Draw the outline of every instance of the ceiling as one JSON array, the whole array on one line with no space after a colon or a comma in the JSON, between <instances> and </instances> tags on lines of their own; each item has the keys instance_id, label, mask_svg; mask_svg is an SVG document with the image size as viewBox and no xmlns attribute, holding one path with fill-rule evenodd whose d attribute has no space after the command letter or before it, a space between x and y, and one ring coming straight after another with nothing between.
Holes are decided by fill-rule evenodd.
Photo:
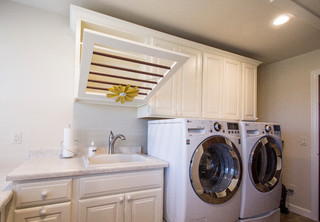
<instances>
[{"instance_id":1,"label":"ceiling","mask_svg":"<svg viewBox=\"0 0 320 222\"><path fill-rule=\"evenodd\" d=\"M263 64L268 64L315 50L320 48L320 0L273 0L272 4L269 0L203 0L201 1L189 0L88 0L11 0L13 1L44 9L69 16L69 5L73 4L147 27L174 35L258 60L263 62ZM271 26L272 21L278 14L289 12L294 15L291 20L286 24L276 28Z\"/></svg>"}]
</instances>

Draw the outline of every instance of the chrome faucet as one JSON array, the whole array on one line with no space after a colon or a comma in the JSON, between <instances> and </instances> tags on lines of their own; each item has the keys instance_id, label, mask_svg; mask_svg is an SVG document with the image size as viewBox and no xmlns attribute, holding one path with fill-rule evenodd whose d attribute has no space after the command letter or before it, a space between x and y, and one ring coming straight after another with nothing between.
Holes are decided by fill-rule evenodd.
<instances>
[{"instance_id":1,"label":"chrome faucet","mask_svg":"<svg viewBox=\"0 0 320 222\"><path fill-rule=\"evenodd\" d=\"M112 131L110 131L109 138L109 149L108 154L114 154L114 145L117 139L126 140L125 136L121 134L119 134L115 136L114 135Z\"/></svg>"}]
</instances>

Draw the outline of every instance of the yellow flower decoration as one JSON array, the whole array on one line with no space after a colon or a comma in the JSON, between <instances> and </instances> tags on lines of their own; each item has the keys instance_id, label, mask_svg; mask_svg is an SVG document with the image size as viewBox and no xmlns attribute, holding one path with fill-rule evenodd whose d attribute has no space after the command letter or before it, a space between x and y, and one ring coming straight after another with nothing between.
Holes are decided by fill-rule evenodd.
<instances>
[{"instance_id":1,"label":"yellow flower decoration","mask_svg":"<svg viewBox=\"0 0 320 222\"><path fill-rule=\"evenodd\" d=\"M130 102L134 101L132 99L137 96L139 91L138 87L130 87L130 85L126 85L125 87L121 85L117 86L113 86L113 88L108 88L109 91L113 93L106 94L108 98L113 98L118 97L115 102L121 101L121 102L123 105L125 101L130 101Z\"/></svg>"}]
</instances>

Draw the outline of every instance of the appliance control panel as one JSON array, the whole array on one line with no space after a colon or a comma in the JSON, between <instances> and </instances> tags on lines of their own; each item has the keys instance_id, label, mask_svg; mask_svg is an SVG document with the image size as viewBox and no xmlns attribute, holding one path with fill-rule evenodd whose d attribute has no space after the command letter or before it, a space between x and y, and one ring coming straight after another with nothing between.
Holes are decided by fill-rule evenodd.
<instances>
[{"instance_id":1,"label":"appliance control panel","mask_svg":"<svg viewBox=\"0 0 320 222\"><path fill-rule=\"evenodd\" d=\"M281 130L280 125L276 124L268 123L246 123L245 126L245 130L246 136L250 137L251 136L263 135L264 134L270 135L281 136Z\"/></svg>"},{"instance_id":2,"label":"appliance control panel","mask_svg":"<svg viewBox=\"0 0 320 222\"><path fill-rule=\"evenodd\" d=\"M239 125L239 123L237 122L227 122L228 133L231 134L240 134Z\"/></svg>"},{"instance_id":3,"label":"appliance control panel","mask_svg":"<svg viewBox=\"0 0 320 222\"><path fill-rule=\"evenodd\" d=\"M194 136L206 134L212 134L227 135L231 135L235 137L240 137L240 130L239 123L237 122L220 121L220 120L214 121L216 120L204 120L190 119L186 121L187 136Z\"/></svg>"}]
</instances>

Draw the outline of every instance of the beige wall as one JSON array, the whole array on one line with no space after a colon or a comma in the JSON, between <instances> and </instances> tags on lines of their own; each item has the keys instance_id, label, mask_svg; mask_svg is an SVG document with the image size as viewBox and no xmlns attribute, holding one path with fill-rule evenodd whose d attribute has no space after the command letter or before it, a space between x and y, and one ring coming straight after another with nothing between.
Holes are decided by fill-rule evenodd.
<instances>
[{"instance_id":1,"label":"beige wall","mask_svg":"<svg viewBox=\"0 0 320 222\"><path fill-rule=\"evenodd\" d=\"M311 148L311 137L310 133L311 127L311 71L315 70L320 68L320 50L312 52L295 57L262 67L258 71L258 113L259 121L274 122L278 122L281 124L283 140L285 141L284 152L284 160L283 183L287 187L291 184L295 186L295 192L293 196L289 196L290 209L310 217L311 203ZM301 137L306 137L306 145L301 145Z\"/></svg>"}]
</instances>

